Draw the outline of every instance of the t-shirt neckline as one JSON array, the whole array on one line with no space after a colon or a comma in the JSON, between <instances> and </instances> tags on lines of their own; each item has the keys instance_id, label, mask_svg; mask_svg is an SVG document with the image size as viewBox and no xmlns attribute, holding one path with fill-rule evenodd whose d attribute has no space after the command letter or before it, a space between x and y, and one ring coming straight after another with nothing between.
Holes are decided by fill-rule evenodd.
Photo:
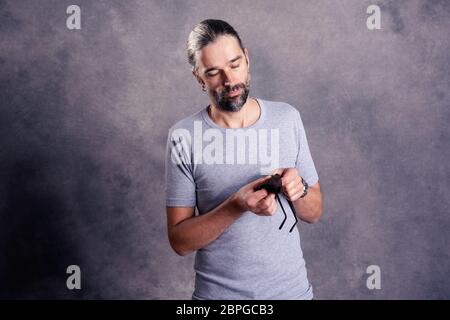
<instances>
[{"instance_id":1,"label":"t-shirt neckline","mask_svg":"<svg viewBox=\"0 0 450 320\"><path fill-rule=\"evenodd\" d=\"M253 128L258 126L264 121L265 115L265 108L264 104L262 100L258 98L254 98L259 106L260 108L260 115L258 119L252 124L248 126L241 128L227 128L221 127L215 123L209 115L208 113L208 109L209 105L205 107L202 111L202 117L207 124L211 127L224 130L229 129L246 129Z\"/></svg>"}]
</instances>

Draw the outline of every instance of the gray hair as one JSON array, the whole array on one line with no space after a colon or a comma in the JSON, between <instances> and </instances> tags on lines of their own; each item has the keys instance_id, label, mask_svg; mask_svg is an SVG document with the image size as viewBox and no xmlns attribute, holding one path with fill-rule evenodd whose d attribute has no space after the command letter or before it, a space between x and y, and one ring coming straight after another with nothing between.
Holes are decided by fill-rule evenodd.
<instances>
[{"instance_id":1,"label":"gray hair","mask_svg":"<svg viewBox=\"0 0 450 320\"><path fill-rule=\"evenodd\" d=\"M203 21L196 25L190 33L188 39L186 47L187 55L190 64L194 69L196 66L196 53L204 47L213 42L221 35L226 35L233 36L237 40L239 44L241 49L244 50L242 42L238 34L232 26L226 22L222 20L207 19Z\"/></svg>"}]
</instances>

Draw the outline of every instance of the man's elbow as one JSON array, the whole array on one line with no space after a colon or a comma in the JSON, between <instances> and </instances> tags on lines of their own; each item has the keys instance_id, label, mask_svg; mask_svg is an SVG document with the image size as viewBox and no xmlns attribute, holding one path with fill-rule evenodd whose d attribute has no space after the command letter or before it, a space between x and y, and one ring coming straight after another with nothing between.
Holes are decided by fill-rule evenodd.
<instances>
[{"instance_id":1,"label":"man's elbow","mask_svg":"<svg viewBox=\"0 0 450 320\"><path fill-rule=\"evenodd\" d=\"M170 237L169 238L169 242L171 247L175 252L177 254L180 256L185 256L189 254L190 252L190 251L185 249L174 239Z\"/></svg>"},{"instance_id":2,"label":"man's elbow","mask_svg":"<svg viewBox=\"0 0 450 320\"><path fill-rule=\"evenodd\" d=\"M305 217L303 220L310 224L314 224L318 222L320 219L322 215L323 210L324 209L320 208L313 214L308 217Z\"/></svg>"},{"instance_id":3,"label":"man's elbow","mask_svg":"<svg viewBox=\"0 0 450 320\"><path fill-rule=\"evenodd\" d=\"M189 254L191 252L183 250L182 250L179 248L172 246L172 248L175 252L177 255L181 256L185 256Z\"/></svg>"},{"instance_id":4,"label":"man's elbow","mask_svg":"<svg viewBox=\"0 0 450 320\"><path fill-rule=\"evenodd\" d=\"M314 224L318 222L320 219L322 215L323 211L323 196L319 189L319 193L320 199L317 204L315 208L314 212L311 217L309 222L310 224Z\"/></svg>"},{"instance_id":5,"label":"man's elbow","mask_svg":"<svg viewBox=\"0 0 450 320\"><path fill-rule=\"evenodd\" d=\"M311 217L306 220L306 222L310 224L314 224L318 222L320 219L320 217L316 216L312 217Z\"/></svg>"}]
</instances>

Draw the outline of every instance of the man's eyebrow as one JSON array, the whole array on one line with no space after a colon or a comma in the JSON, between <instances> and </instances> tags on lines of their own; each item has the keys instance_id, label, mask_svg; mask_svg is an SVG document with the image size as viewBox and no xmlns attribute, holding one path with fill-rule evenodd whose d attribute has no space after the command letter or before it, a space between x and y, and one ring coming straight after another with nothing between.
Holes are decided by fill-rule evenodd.
<instances>
[{"instance_id":1,"label":"man's eyebrow","mask_svg":"<svg viewBox=\"0 0 450 320\"><path fill-rule=\"evenodd\" d=\"M240 55L238 56L233 59L228 62L231 63L232 63L242 58L242 55Z\"/></svg>"},{"instance_id":2,"label":"man's eyebrow","mask_svg":"<svg viewBox=\"0 0 450 320\"><path fill-rule=\"evenodd\" d=\"M232 59L227 63L229 64L235 62L238 60L242 59L242 55L238 55L238 56ZM218 67L213 67L206 69L204 72L205 74L209 72L210 71L218 69Z\"/></svg>"}]
</instances>

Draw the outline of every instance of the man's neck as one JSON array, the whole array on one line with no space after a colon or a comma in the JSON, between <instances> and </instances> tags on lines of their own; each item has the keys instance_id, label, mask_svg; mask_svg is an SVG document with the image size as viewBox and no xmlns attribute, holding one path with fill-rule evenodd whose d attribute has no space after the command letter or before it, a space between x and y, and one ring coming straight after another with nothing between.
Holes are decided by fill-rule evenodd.
<instances>
[{"instance_id":1,"label":"man's neck","mask_svg":"<svg viewBox=\"0 0 450 320\"><path fill-rule=\"evenodd\" d=\"M223 128L244 128L250 126L254 123L259 119L261 111L258 102L254 99L248 98L246 102L242 108L237 112L229 112L223 111L214 105L211 104L208 111L211 118L217 125Z\"/></svg>"}]
</instances>

